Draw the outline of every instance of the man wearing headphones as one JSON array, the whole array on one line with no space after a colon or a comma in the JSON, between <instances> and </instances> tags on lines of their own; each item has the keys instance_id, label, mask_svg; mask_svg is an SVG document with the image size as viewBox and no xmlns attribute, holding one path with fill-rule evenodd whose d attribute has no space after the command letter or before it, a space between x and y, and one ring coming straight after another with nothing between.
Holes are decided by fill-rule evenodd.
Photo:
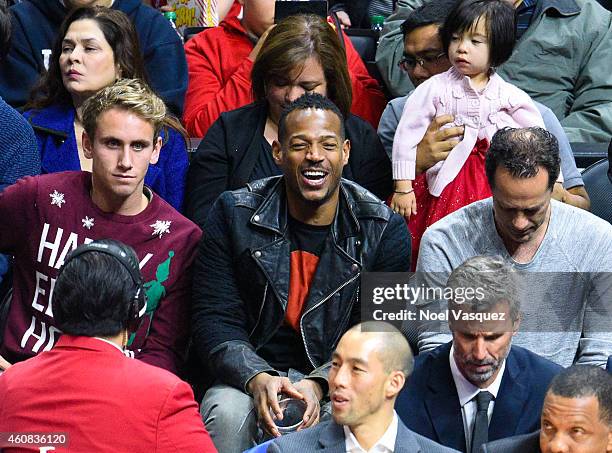
<instances>
[{"instance_id":1,"label":"man wearing headphones","mask_svg":"<svg viewBox=\"0 0 612 453\"><path fill-rule=\"evenodd\" d=\"M200 418L191 388L171 373L127 357L123 352L130 334L137 331L144 316L147 300L136 254L132 248L114 240L100 240L79 247L68 255L57 277L53 305L55 324L64 333L53 348L32 359L13 366L0 376L0 432L14 434L0 438L0 447L6 452L21 451L17 446L58 451L100 451L149 452L154 451L217 452ZM37 433L38 437L23 436L22 433Z\"/></svg>"},{"instance_id":2,"label":"man wearing headphones","mask_svg":"<svg viewBox=\"0 0 612 453\"><path fill-rule=\"evenodd\" d=\"M191 266L201 234L201 230L144 185L144 177L150 164L158 161L161 145L160 132L165 123L166 106L142 81L123 79L93 95L83 107L83 145L85 157L93 159L92 172L64 172L25 178L0 193L0 252L14 255L13 295L0 338L0 355L7 363L0 363L0 369L50 349L60 334L55 322L52 299L57 273L69 253L79 245L101 238L112 238L124 242L136 250L148 300L145 318L139 330L128 339L130 351L138 358L148 363L177 373L184 359L189 335L188 319L190 308Z\"/></svg>"}]
</instances>

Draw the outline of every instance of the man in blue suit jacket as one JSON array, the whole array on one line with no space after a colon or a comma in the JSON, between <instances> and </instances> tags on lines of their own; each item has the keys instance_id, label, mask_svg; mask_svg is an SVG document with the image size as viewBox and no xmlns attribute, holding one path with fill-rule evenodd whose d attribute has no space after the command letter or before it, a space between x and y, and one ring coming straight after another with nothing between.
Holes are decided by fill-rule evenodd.
<instances>
[{"instance_id":1,"label":"man in blue suit jacket","mask_svg":"<svg viewBox=\"0 0 612 453\"><path fill-rule=\"evenodd\" d=\"M409 345L401 333L389 324L371 321L353 327L344 334L332 356L332 365L329 375L329 392L332 405L333 420L320 423L313 427L274 440L268 447L268 453L318 452L335 453L345 453L349 451L392 451L396 453L457 453L409 430L398 418L393 408L395 400L413 366L413 360Z\"/></svg>"},{"instance_id":2,"label":"man in blue suit jacket","mask_svg":"<svg viewBox=\"0 0 612 453\"><path fill-rule=\"evenodd\" d=\"M520 305L515 296L515 273L500 257L473 257L454 270L446 286L453 289L453 294L467 294L464 288L473 288L482 298L475 297L460 304L449 299L449 323L454 340L416 358L414 373L396 403L397 413L408 428L441 444L465 452L477 451L484 442L538 430L541 409L548 384L561 367L525 349L511 345L512 336L518 331L520 320ZM478 394L484 391L490 400L484 407L489 418L481 416L479 435L475 426L478 422ZM504 317L503 321L456 320L454 316L475 315Z\"/></svg>"}]
</instances>

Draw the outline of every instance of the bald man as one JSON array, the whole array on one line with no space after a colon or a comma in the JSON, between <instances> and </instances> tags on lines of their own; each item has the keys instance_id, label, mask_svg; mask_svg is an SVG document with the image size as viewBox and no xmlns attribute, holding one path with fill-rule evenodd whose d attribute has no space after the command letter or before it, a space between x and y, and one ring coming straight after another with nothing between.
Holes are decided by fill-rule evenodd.
<instances>
[{"instance_id":1,"label":"bald man","mask_svg":"<svg viewBox=\"0 0 612 453\"><path fill-rule=\"evenodd\" d=\"M399 331L387 323L371 321L354 326L344 334L332 356L332 366L328 377L333 420L319 424L312 428L278 438L267 448L270 453L324 450L328 453L342 453L356 451L378 451L438 453L455 452L409 430L399 419L394 410L395 399L412 371L414 360L408 343Z\"/></svg>"}]
</instances>

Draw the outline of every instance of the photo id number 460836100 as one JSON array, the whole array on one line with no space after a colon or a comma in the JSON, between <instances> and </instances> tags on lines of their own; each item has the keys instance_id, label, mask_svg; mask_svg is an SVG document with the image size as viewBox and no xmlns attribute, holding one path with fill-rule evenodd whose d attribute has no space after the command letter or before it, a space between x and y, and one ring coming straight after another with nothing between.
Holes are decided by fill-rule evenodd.
<instances>
[{"instance_id":1,"label":"photo id number 460836100","mask_svg":"<svg viewBox=\"0 0 612 453\"><path fill-rule=\"evenodd\" d=\"M0 448L21 447L42 447L40 451L53 451L55 446L60 446L64 447L68 445L68 433L48 432L0 432Z\"/></svg>"}]
</instances>

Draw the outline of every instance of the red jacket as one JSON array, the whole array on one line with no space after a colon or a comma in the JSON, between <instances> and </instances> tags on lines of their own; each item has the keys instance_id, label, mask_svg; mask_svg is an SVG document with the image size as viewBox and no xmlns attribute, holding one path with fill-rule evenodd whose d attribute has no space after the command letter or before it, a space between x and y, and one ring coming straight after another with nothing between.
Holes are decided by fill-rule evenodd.
<instances>
[{"instance_id":1,"label":"red jacket","mask_svg":"<svg viewBox=\"0 0 612 453\"><path fill-rule=\"evenodd\" d=\"M183 120L190 135L201 138L222 112L233 110L253 102L250 75L253 63L247 58L254 46L237 17L229 15L218 27L203 31L185 44L189 75L189 84L186 96ZM348 38L344 36L348 65L353 91L352 113L368 121L376 128L380 117L386 104L386 100L377 81L369 75L363 62Z\"/></svg>"},{"instance_id":2,"label":"red jacket","mask_svg":"<svg viewBox=\"0 0 612 453\"><path fill-rule=\"evenodd\" d=\"M13 365L0 376L0 432L66 433L68 445L53 443L60 438L38 445L55 447L54 453L117 452L143 453L166 452L217 452L203 424L190 386L169 372L137 360L127 358L118 348L99 339L63 335L54 348L26 361ZM10 447L4 442L4 452L40 452L38 446L31 444L26 447Z\"/></svg>"}]
</instances>

